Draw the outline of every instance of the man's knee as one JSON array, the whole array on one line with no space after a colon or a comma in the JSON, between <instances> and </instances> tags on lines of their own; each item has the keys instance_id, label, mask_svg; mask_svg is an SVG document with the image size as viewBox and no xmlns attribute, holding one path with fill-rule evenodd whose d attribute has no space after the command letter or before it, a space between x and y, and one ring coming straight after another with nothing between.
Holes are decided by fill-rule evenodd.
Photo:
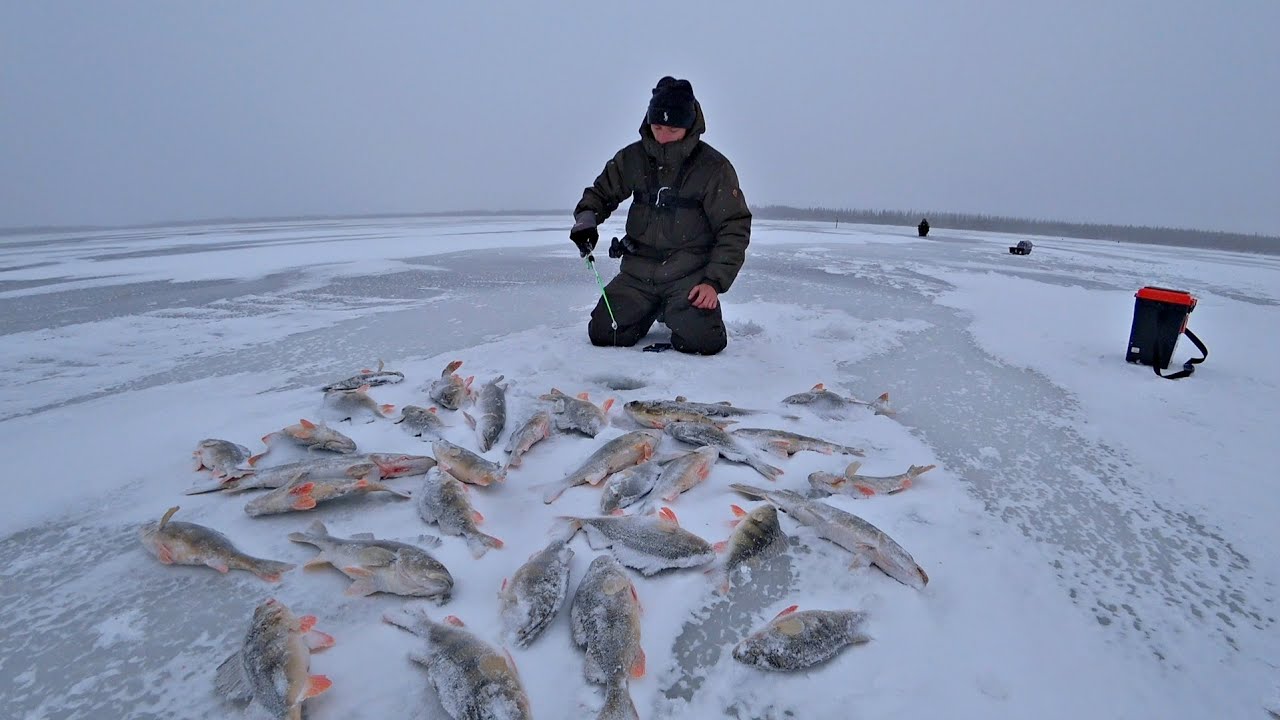
<instances>
[{"instance_id":1,"label":"man's knee","mask_svg":"<svg viewBox=\"0 0 1280 720\"><path fill-rule=\"evenodd\" d=\"M674 349L684 353L703 355L714 355L724 350L727 345L727 333L720 318L716 317L700 318L703 322L682 323L680 328L672 328L672 345Z\"/></svg>"},{"instance_id":2,"label":"man's knee","mask_svg":"<svg viewBox=\"0 0 1280 720\"><path fill-rule=\"evenodd\" d=\"M606 317L602 322L593 316L588 324L588 336L593 345L603 347L617 346L622 347L634 346L641 337L634 328L620 329L614 330L612 321Z\"/></svg>"}]
</instances>

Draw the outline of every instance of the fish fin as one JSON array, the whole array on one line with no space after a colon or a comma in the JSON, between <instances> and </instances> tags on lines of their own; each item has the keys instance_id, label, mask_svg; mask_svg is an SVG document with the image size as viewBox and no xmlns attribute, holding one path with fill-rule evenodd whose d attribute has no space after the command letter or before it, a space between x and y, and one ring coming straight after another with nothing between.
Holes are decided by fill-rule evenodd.
<instances>
[{"instance_id":1,"label":"fish fin","mask_svg":"<svg viewBox=\"0 0 1280 720\"><path fill-rule=\"evenodd\" d=\"M642 648L637 650L637 656L629 671L630 678L643 678L646 672L646 657Z\"/></svg>"},{"instance_id":2,"label":"fish fin","mask_svg":"<svg viewBox=\"0 0 1280 720\"><path fill-rule=\"evenodd\" d=\"M318 621L317 617L314 615L303 615L298 618L299 624L299 632L306 633L310 631L314 628Z\"/></svg>"},{"instance_id":3,"label":"fish fin","mask_svg":"<svg viewBox=\"0 0 1280 720\"><path fill-rule=\"evenodd\" d=\"M475 523L479 524L484 522L484 517L479 511L472 509L472 518Z\"/></svg>"},{"instance_id":4,"label":"fish fin","mask_svg":"<svg viewBox=\"0 0 1280 720\"><path fill-rule=\"evenodd\" d=\"M249 457L246 462L251 467L255 467L259 460L268 453L264 452L262 453L254 454Z\"/></svg>"},{"instance_id":5,"label":"fish fin","mask_svg":"<svg viewBox=\"0 0 1280 720\"><path fill-rule=\"evenodd\" d=\"M289 490L289 494L302 495L309 494L315 488L315 483L309 481L307 482L301 483L293 487Z\"/></svg>"},{"instance_id":6,"label":"fish fin","mask_svg":"<svg viewBox=\"0 0 1280 720\"><path fill-rule=\"evenodd\" d=\"M180 508L180 506L173 506L167 510L160 520L157 530L162 530L171 518Z\"/></svg>"},{"instance_id":7,"label":"fish fin","mask_svg":"<svg viewBox=\"0 0 1280 720\"><path fill-rule=\"evenodd\" d=\"M552 539L561 542L569 542L577 532L584 526L581 518L569 516L558 516L555 520L550 533Z\"/></svg>"},{"instance_id":8,"label":"fish fin","mask_svg":"<svg viewBox=\"0 0 1280 720\"><path fill-rule=\"evenodd\" d=\"M661 520L673 523L678 526L679 522L678 518L674 512L668 507L662 507L657 513L657 515Z\"/></svg>"},{"instance_id":9,"label":"fish fin","mask_svg":"<svg viewBox=\"0 0 1280 720\"><path fill-rule=\"evenodd\" d=\"M447 365L441 375L441 377L447 377L452 374L463 365L463 361L459 360L454 360Z\"/></svg>"},{"instance_id":10,"label":"fish fin","mask_svg":"<svg viewBox=\"0 0 1280 720\"><path fill-rule=\"evenodd\" d=\"M936 468L936 465L930 464L931 465L919 466L911 465L906 473L912 478L917 477Z\"/></svg>"},{"instance_id":11,"label":"fish fin","mask_svg":"<svg viewBox=\"0 0 1280 720\"><path fill-rule=\"evenodd\" d=\"M850 485L859 492L863 497L870 497L876 495L877 493L876 489L866 483L855 482Z\"/></svg>"},{"instance_id":12,"label":"fish fin","mask_svg":"<svg viewBox=\"0 0 1280 720\"><path fill-rule=\"evenodd\" d=\"M499 593L505 592L506 588L508 584L508 578L504 577L500 586Z\"/></svg>"},{"instance_id":13,"label":"fish fin","mask_svg":"<svg viewBox=\"0 0 1280 720\"><path fill-rule=\"evenodd\" d=\"M244 670L241 652L236 651L219 665L216 672L215 685L216 693L235 703L243 704L249 702L253 696L252 687Z\"/></svg>"},{"instance_id":14,"label":"fish fin","mask_svg":"<svg viewBox=\"0 0 1280 720\"><path fill-rule=\"evenodd\" d=\"M602 405L602 409L603 413L607 414L615 402L615 398L607 398Z\"/></svg>"},{"instance_id":15,"label":"fish fin","mask_svg":"<svg viewBox=\"0 0 1280 720\"><path fill-rule=\"evenodd\" d=\"M722 553L727 549L728 545L728 541L720 541L713 544L713 550L717 553Z\"/></svg>"},{"instance_id":16,"label":"fish fin","mask_svg":"<svg viewBox=\"0 0 1280 720\"><path fill-rule=\"evenodd\" d=\"M455 615L447 615L443 620L444 623L457 627L465 627L465 623L459 618Z\"/></svg>"},{"instance_id":17,"label":"fish fin","mask_svg":"<svg viewBox=\"0 0 1280 720\"><path fill-rule=\"evenodd\" d=\"M577 394L576 398L586 401L590 400L589 394L585 391Z\"/></svg>"},{"instance_id":18,"label":"fish fin","mask_svg":"<svg viewBox=\"0 0 1280 720\"><path fill-rule=\"evenodd\" d=\"M370 389L371 389L371 385L366 383L362 385L354 390L355 393L363 394L367 394Z\"/></svg>"},{"instance_id":19,"label":"fish fin","mask_svg":"<svg viewBox=\"0 0 1280 720\"><path fill-rule=\"evenodd\" d=\"M369 577L361 577L350 584L343 593L348 596L367 596L376 592L378 589L375 582Z\"/></svg>"},{"instance_id":20,"label":"fish fin","mask_svg":"<svg viewBox=\"0 0 1280 720\"><path fill-rule=\"evenodd\" d=\"M615 508L614 510L610 511L609 515L616 516L623 516L627 513L621 508Z\"/></svg>"},{"instance_id":21,"label":"fish fin","mask_svg":"<svg viewBox=\"0 0 1280 720\"><path fill-rule=\"evenodd\" d=\"M823 383L819 382L812 387L810 392L820 392L825 390L825 386Z\"/></svg>"},{"instance_id":22,"label":"fish fin","mask_svg":"<svg viewBox=\"0 0 1280 720\"><path fill-rule=\"evenodd\" d=\"M383 404L379 406L379 407L383 416L387 416L391 415L394 411L396 406L393 404Z\"/></svg>"},{"instance_id":23,"label":"fish fin","mask_svg":"<svg viewBox=\"0 0 1280 720\"><path fill-rule=\"evenodd\" d=\"M735 504L731 504L730 508L735 516L740 517L745 517L749 513L739 506Z\"/></svg>"},{"instance_id":24,"label":"fish fin","mask_svg":"<svg viewBox=\"0 0 1280 720\"><path fill-rule=\"evenodd\" d=\"M304 564L304 569L314 569L328 564L332 564L323 551L313 557Z\"/></svg>"},{"instance_id":25,"label":"fish fin","mask_svg":"<svg viewBox=\"0 0 1280 720\"><path fill-rule=\"evenodd\" d=\"M375 535L370 532L360 532L362 533L357 533L351 536L352 539L371 540L375 540Z\"/></svg>"},{"instance_id":26,"label":"fish fin","mask_svg":"<svg viewBox=\"0 0 1280 720\"><path fill-rule=\"evenodd\" d=\"M304 698L312 698L328 690L332 685L332 681L327 677L323 675L309 675L308 680L307 687L303 695Z\"/></svg>"},{"instance_id":27,"label":"fish fin","mask_svg":"<svg viewBox=\"0 0 1280 720\"><path fill-rule=\"evenodd\" d=\"M778 613L775 617L775 619L790 614L794 612L798 609L798 605L791 605Z\"/></svg>"},{"instance_id":28,"label":"fish fin","mask_svg":"<svg viewBox=\"0 0 1280 720\"><path fill-rule=\"evenodd\" d=\"M304 640L310 650L315 651L326 649L334 646L336 642L332 636L326 633L313 629L304 633Z\"/></svg>"},{"instance_id":29,"label":"fish fin","mask_svg":"<svg viewBox=\"0 0 1280 720\"><path fill-rule=\"evenodd\" d=\"M272 439L276 433L270 433L263 435L260 439L263 444L269 445ZM252 461L252 455L249 460Z\"/></svg>"},{"instance_id":30,"label":"fish fin","mask_svg":"<svg viewBox=\"0 0 1280 720\"><path fill-rule=\"evenodd\" d=\"M206 559L204 564L209 567L214 569L223 574L229 573L230 567L223 561L219 559L212 559Z\"/></svg>"},{"instance_id":31,"label":"fish fin","mask_svg":"<svg viewBox=\"0 0 1280 720\"><path fill-rule=\"evenodd\" d=\"M157 557L161 563L168 565L174 563L174 557L172 552L167 546L162 543L157 543L156 550Z\"/></svg>"},{"instance_id":32,"label":"fish fin","mask_svg":"<svg viewBox=\"0 0 1280 720\"><path fill-rule=\"evenodd\" d=\"M299 511L308 510L315 508L317 504L316 500L311 494L306 494L298 497L293 503L292 508Z\"/></svg>"},{"instance_id":33,"label":"fish fin","mask_svg":"<svg viewBox=\"0 0 1280 720\"><path fill-rule=\"evenodd\" d=\"M852 461L846 468L843 474L847 477L851 478L856 475L862 464L860 461Z\"/></svg>"},{"instance_id":34,"label":"fish fin","mask_svg":"<svg viewBox=\"0 0 1280 720\"><path fill-rule=\"evenodd\" d=\"M299 419L299 424L303 427L310 430L319 427L314 423L304 418Z\"/></svg>"},{"instance_id":35,"label":"fish fin","mask_svg":"<svg viewBox=\"0 0 1280 720\"><path fill-rule=\"evenodd\" d=\"M477 423L471 415L465 411L462 413L467 424L471 429L475 429Z\"/></svg>"}]
</instances>

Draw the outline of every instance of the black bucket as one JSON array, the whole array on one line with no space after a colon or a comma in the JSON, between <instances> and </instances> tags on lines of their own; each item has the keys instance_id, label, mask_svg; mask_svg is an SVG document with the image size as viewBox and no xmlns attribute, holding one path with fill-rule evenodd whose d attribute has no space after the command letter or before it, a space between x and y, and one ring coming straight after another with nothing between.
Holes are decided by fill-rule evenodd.
<instances>
[{"instance_id":1,"label":"black bucket","mask_svg":"<svg viewBox=\"0 0 1280 720\"><path fill-rule=\"evenodd\" d=\"M1187 292L1149 286L1137 290L1133 319L1126 357L1127 362L1149 365L1159 369L1167 369L1172 358L1179 338L1186 330L1190 313L1194 310L1198 300Z\"/></svg>"}]
</instances>

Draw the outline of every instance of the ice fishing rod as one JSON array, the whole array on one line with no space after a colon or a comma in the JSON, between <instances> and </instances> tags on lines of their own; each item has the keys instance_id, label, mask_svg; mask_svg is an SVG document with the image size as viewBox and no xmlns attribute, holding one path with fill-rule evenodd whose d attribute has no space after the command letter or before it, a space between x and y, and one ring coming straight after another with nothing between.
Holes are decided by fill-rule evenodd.
<instances>
[{"instance_id":1,"label":"ice fishing rod","mask_svg":"<svg viewBox=\"0 0 1280 720\"><path fill-rule=\"evenodd\" d=\"M594 264L594 256L589 253L583 257L586 265L591 269L595 276L603 299L611 319L611 329L616 332L618 325L606 293L604 284L599 273Z\"/></svg>"}]
</instances>

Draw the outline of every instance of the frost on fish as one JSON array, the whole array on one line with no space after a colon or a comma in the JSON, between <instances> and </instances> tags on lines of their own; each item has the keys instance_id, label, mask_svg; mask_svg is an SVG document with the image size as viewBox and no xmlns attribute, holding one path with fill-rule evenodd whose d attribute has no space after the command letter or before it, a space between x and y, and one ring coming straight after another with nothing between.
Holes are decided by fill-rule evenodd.
<instances>
[{"instance_id":1,"label":"frost on fish","mask_svg":"<svg viewBox=\"0 0 1280 720\"><path fill-rule=\"evenodd\" d=\"M566 526L564 535L570 536L580 528L586 533L588 542L594 550L608 548L621 563L648 576L664 570L697 567L711 562L716 555L712 546L700 537L680 527L674 515L669 509L664 508L657 516L628 515L591 518L565 517L559 519Z\"/></svg>"},{"instance_id":2,"label":"frost on fish","mask_svg":"<svg viewBox=\"0 0 1280 720\"><path fill-rule=\"evenodd\" d=\"M316 617L311 615L297 617L282 603L274 599L269 599L256 607L247 633L239 648L218 666L214 683L216 692L226 700L239 704L254 703L273 717L302 720L302 702L327 690L332 684L326 676L309 674L311 652L333 646L334 638L315 629Z\"/></svg>"},{"instance_id":3,"label":"frost on fish","mask_svg":"<svg viewBox=\"0 0 1280 720\"><path fill-rule=\"evenodd\" d=\"M209 469L214 479L229 481L254 473L251 467L246 467L252 455L251 451L243 445L220 439L205 439L199 442L193 454L195 470Z\"/></svg>"},{"instance_id":4,"label":"frost on fish","mask_svg":"<svg viewBox=\"0 0 1280 720\"><path fill-rule=\"evenodd\" d=\"M534 414L514 432L510 436L504 450L509 456L505 468L520 466L522 460L522 456L531 449L533 445L551 436L554 423L548 410L540 410Z\"/></svg>"},{"instance_id":5,"label":"frost on fish","mask_svg":"<svg viewBox=\"0 0 1280 720\"><path fill-rule=\"evenodd\" d=\"M295 567L293 564L254 557L242 552L222 533L202 525L169 520L180 507L174 506L157 522L146 523L139 530L140 541L162 564L193 565L205 565L224 574L234 569L248 571L269 582L279 582L283 573Z\"/></svg>"},{"instance_id":6,"label":"frost on fish","mask_svg":"<svg viewBox=\"0 0 1280 720\"><path fill-rule=\"evenodd\" d=\"M623 568L611 557L602 554L592 562L576 590L570 613L572 638L585 651L584 674L588 681L606 686L605 701L598 718L638 718L629 691L629 680L645 675L645 655L641 645L640 604L635 587Z\"/></svg>"},{"instance_id":7,"label":"frost on fish","mask_svg":"<svg viewBox=\"0 0 1280 720\"><path fill-rule=\"evenodd\" d=\"M257 497L245 505L245 513L254 517L266 515L313 510L319 504L352 495L376 492L387 492L400 499L410 499L409 495L382 483L362 477L357 479L345 478L311 478L305 475L300 475L285 485Z\"/></svg>"},{"instance_id":8,"label":"frost on fish","mask_svg":"<svg viewBox=\"0 0 1280 720\"><path fill-rule=\"evenodd\" d=\"M662 431L676 439L692 445L713 447L727 460L747 464L770 481L775 481L784 471L765 462L754 449L748 447L723 430L713 425L705 423L673 422L666 425Z\"/></svg>"},{"instance_id":9,"label":"frost on fish","mask_svg":"<svg viewBox=\"0 0 1280 720\"><path fill-rule=\"evenodd\" d=\"M648 512L658 502L672 502L681 494L705 480L709 475L719 455L717 448L705 446L684 454L666 463L641 512Z\"/></svg>"},{"instance_id":10,"label":"frost on fish","mask_svg":"<svg viewBox=\"0 0 1280 720\"><path fill-rule=\"evenodd\" d=\"M432 445L438 466L463 482L483 486L504 481L506 477L506 470L501 466L471 451L443 439L436 439Z\"/></svg>"},{"instance_id":11,"label":"frost on fish","mask_svg":"<svg viewBox=\"0 0 1280 720\"><path fill-rule=\"evenodd\" d=\"M811 451L829 455L834 453L847 455L864 456L863 450L830 442L823 439L780 430L765 428L738 428L729 432L732 436L742 439L767 452L785 458L802 451Z\"/></svg>"},{"instance_id":12,"label":"frost on fish","mask_svg":"<svg viewBox=\"0 0 1280 720\"><path fill-rule=\"evenodd\" d=\"M427 389L429 397L441 407L451 410L458 410L470 395L470 386L475 377L463 378L455 374L456 370L462 366L462 361L456 360L448 364L443 371L440 378L429 385Z\"/></svg>"},{"instance_id":13,"label":"frost on fish","mask_svg":"<svg viewBox=\"0 0 1280 720\"><path fill-rule=\"evenodd\" d=\"M446 471L438 468L427 476L418 498L417 508L419 515L425 523L437 525L443 534L464 537L472 555L478 558L484 555L488 549L503 547L503 541L479 530L476 524L483 521L483 516L472 507L467 491L461 482Z\"/></svg>"},{"instance_id":14,"label":"frost on fish","mask_svg":"<svg viewBox=\"0 0 1280 720\"><path fill-rule=\"evenodd\" d=\"M356 375L349 378L326 385L321 388L324 393L336 390L352 390L364 386L377 386L402 382L404 378L403 373L396 371L385 371L383 361L379 359L377 369L363 369Z\"/></svg>"},{"instance_id":15,"label":"frost on fish","mask_svg":"<svg viewBox=\"0 0 1280 720\"><path fill-rule=\"evenodd\" d=\"M730 506L737 518L729 539L714 546L717 552L725 551L725 557L718 573L719 583L718 590L723 593L730 589L735 571L756 558L765 556L785 544L786 537L781 528L775 506L766 503L748 513L736 505Z\"/></svg>"},{"instance_id":16,"label":"frost on fish","mask_svg":"<svg viewBox=\"0 0 1280 720\"><path fill-rule=\"evenodd\" d=\"M511 657L482 641L464 627L462 621L454 616L448 616L443 623L435 622L419 609L385 613L383 621L408 631L426 640L423 651L411 654L410 659L422 666L443 707L450 717L460 720L528 720L532 717L527 696Z\"/></svg>"},{"instance_id":17,"label":"frost on fish","mask_svg":"<svg viewBox=\"0 0 1280 720\"><path fill-rule=\"evenodd\" d=\"M557 430L578 432L593 438L608 424L607 414L614 401L610 399L606 400L602 406L596 406L585 392L575 397L569 396L554 387L548 394L542 395L539 399L551 402L554 423Z\"/></svg>"},{"instance_id":18,"label":"frost on fish","mask_svg":"<svg viewBox=\"0 0 1280 720\"><path fill-rule=\"evenodd\" d=\"M508 579L504 579L499 593L503 630L517 647L527 647L553 622L567 594L572 560L574 553L566 541L556 540L535 554Z\"/></svg>"},{"instance_id":19,"label":"frost on fish","mask_svg":"<svg viewBox=\"0 0 1280 720\"><path fill-rule=\"evenodd\" d=\"M798 493L787 490L771 490L735 483L730 488L751 497L764 498L798 522L812 529L817 535L850 551L859 559L868 560L894 579L916 589L923 589L929 581L928 575L915 561L910 554L888 535L860 517L818 501L808 499Z\"/></svg>"},{"instance_id":20,"label":"frost on fish","mask_svg":"<svg viewBox=\"0 0 1280 720\"><path fill-rule=\"evenodd\" d=\"M638 502L651 492L662 473L663 464L652 459L637 465L624 469L612 475L604 484L601 494L600 509L603 514L615 513Z\"/></svg>"},{"instance_id":21,"label":"frost on fish","mask_svg":"<svg viewBox=\"0 0 1280 720\"><path fill-rule=\"evenodd\" d=\"M372 533L361 533L345 538L330 535L322 521L315 520L306 532L294 532L288 536L291 541L313 545L321 551L304 565L309 568L328 564L338 569L354 582L346 590L347 595L362 596L380 592L412 597L433 598L442 603L450 598L454 582L447 568L423 548L403 542L376 539ZM439 544L438 538L430 538L435 544Z\"/></svg>"},{"instance_id":22,"label":"frost on fish","mask_svg":"<svg viewBox=\"0 0 1280 720\"><path fill-rule=\"evenodd\" d=\"M504 429L506 421L506 407L505 392L507 386L499 384L505 376L500 375L482 386L477 395L476 404L478 418L466 413L463 414L469 425L476 431L481 452L486 452L491 449Z\"/></svg>"},{"instance_id":23,"label":"frost on fish","mask_svg":"<svg viewBox=\"0 0 1280 720\"><path fill-rule=\"evenodd\" d=\"M859 406L870 408L878 415L892 415L893 411L889 405L889 392L882 393L876 400L868 402L849 397L845 397L826 389L823 383L817 383L809 391L789 396L781 401L786 404L801 405L808 407L820 415L828 417L836 417L850 407Z\"/></svg>"},{"instance_id":24,"label":"frost on fish","mask_svg":"<svg viewBox=\"0 0 1280 720\"><path fill-rule=\"evenodd\" d=\"M294 425L287 426L281 430L263 436L262 441L269 448L279 441L310 450L320 450L343 454L351 454L357 450L355 441L338 431L323 424L316 424L304 418ZM261 454L252 457L250 463L254 465Z\"/></svg>"},{"instance_id":25,"label":"frost on fish","mask_svg":"<svg viewBox=\"0 0 1280 720\"><path fill-rule=\"evenodd\" d=\"M609 441L598 449L581 465L562 480L551 485L544 494L544 504L554 502L565 490L583 484L598 484L611 475L625 468L639 464L651 458L662 436L661 431L650 429L630 432Z\"/></svg>"},{"instance_id":26,"label":"frost on fish","mask_svg":"<svg viewBox=\"0 0 1280 720\"><path fill-rule=\"evenodd\" d=\"M394 409L394 405L377 403L368 393L368 386L362 386L354 390L346 391L342 390L329 392L324 395L323 412L327 418L337 421L363 422L367 423L387 417Z\"/></svg>"},{"instance_id":27,"label":"frost on fish","mask_svg":"<svg viewBox=\"0 0 1280 720\"><path fill-rule=\"evenodd\" d=\"M829 494L843 494L856 498L863 498L887 494L893 494L912 487L916 478L937 466L933 465L919 466L911 465L906 472L891 476L868 476L856 474L861 464L853 461L846 469L843 474L839 475L822 471L815 471L808 476L809 483L815 490Z\"/></svg>"},{"instance_id":28,"label":"frost on fish","mask_svg":"<svg viewBox=\"0 0 1280 720\"><path fill-rule=\"evenodd\" d=\"M426 408L414 405L406 405L401 410L401 417L394 422L411 435L415 437L420 437L427 441L443 437L445 425L434 408Z\"/></svg>"},{"instance_id":29,"label":"frost on fish","mask_svg":"<svg viewBox=\"0 0 1280 720\"><path fill-rule=\"evenodd\" d=\"M806 669L831 659L849 645L868 642L871 638L865 633L866 613L846 610L810 610L797 612L794 605L782 612L764 627L748 636L735 647L732 654L735 660L759 669L775 671L793 671Z\"/></svg>"}]
</instances>

